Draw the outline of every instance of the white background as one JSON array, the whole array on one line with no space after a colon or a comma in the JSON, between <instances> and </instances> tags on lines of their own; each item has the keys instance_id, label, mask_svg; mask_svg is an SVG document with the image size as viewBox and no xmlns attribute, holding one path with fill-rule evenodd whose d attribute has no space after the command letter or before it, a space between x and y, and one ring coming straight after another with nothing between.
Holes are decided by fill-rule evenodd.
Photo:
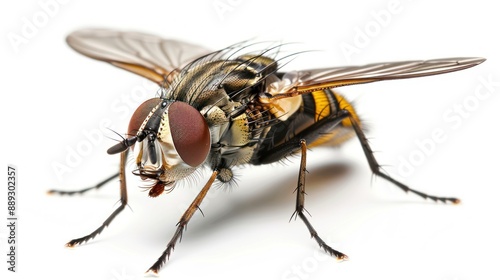
<instances>
[{"instance_id":1,"label":"white background","mask_svg":"<svg viewBox=\"0 0 500 280\"><path fill-rule=\"evenodd\" d=\"M68 249L63 246L68 240L88 233L99 225L118 204L118 181L84 196L62 197L45 195L49 188L76 189L89 186L115 172L119 156L108 156L105 151L114 143L115 134L106 129L98 133L100 125L125 133L130 114L141 101L155 95L157 89L140 77L79 55L66 46L64 39L69 32L84 27L103 27L142 31L201 44L214 50L249 38L299 43L296 50L325 50L306 55L290 64L287 69L322 67L385 61L461 56L479 56L488 58L487 62L472 69L445 75L356 86L340 89L347 98L354 101L368 128L368 135L377 157L388 173L417 189L434 194L460 197L464 203L457 206L433 203L404 193L380 179L372 177L357 140L335 150L319 149L309 153L306 207L312 215L311 221L323 238L350 257L349 261L338 263L320 250L300 220L288 222L294 207L298 161L293 159L284 164L238 170L238 185L230 192L213 189L202 206L205 217L196 213L167 265L160 271L160 277L167 279L426 279L454 280L477 279L499 279L498 263L500 246L498 225L499 195L498 159L500 155L496 122L499 118L500 88L497 82L487 92L481 80L499 81L498 9L489 1L311 1L245 1L241 0L171 1L61 1L48 12L43 7L48 0L1 3L1 119L2 137L1 165L14 164L18 169L18 273L9 273L4 260L0 266L3 279L139 279L162 252L175 229L179 217L209 176L205 172L170 193L151 200L139 187L141 183L129 175L130 206L98 237L84 246ZM442 131L444 139L424 154L416 143L430 138L436 129ZM0 226L0 247L3 261L7 252L7 227ZM0 202L2 217L6 217L6 183L2 183ZM402 169L402 162L412 156L413 170ZM468 108L461 117L454 110L465 103ZM16 46L9 38L21 35L25 40ZM348 56L341 48L350 45L357 52ZM66 172L58 175L54 168L58 165L67 167ZM88 148L77 160L74 153L84 146ZM23 35L31 21L39 26ZM477 90L484 95L479 99L474 95Z\"/></svg>"}]
</instances>

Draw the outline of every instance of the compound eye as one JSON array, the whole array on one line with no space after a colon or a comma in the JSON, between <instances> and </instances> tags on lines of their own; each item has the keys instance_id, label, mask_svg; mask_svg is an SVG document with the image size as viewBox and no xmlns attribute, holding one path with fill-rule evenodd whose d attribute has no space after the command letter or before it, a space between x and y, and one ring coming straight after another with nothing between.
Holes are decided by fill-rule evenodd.
<instances>
[{"instance_id":1,"label":"compound eye","mask_svg":"<svg viewBox=\"0 0 500 280\"><path fill-rule=\"evenodd\" d=\"M205 120L198 110L186 103L182 102L173 102L168 109L168 115L170 130L174 145L180 157L184 162L192 167L198 166L204 162L210 150L210 134L208 126Z\"/></svg>"},{"instance_id":2,"label":"compound eye","mask_svg":"<svg viewBox=\"0 0 500 280\"><path fill-rule=\"evenodd\" d=\"M138 132L144 121L155 107L161 102L161 98L153 98L144 102L139 106L131 117L128 129L128 134L131 135L136 135Z\"/></svg>"}]
</instances>

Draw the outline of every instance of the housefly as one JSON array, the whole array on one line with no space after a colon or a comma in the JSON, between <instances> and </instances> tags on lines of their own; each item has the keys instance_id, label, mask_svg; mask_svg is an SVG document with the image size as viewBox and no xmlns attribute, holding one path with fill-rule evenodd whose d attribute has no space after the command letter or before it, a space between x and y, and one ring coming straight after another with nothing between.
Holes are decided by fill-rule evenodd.
<instances>
[{"instance_id":1,"label":"housefly","mask_svg":"<svg viewBox=\"0 0 500 280\"><path fill-rule=\"evenodd\" d=\"M457 71L483 63L483 58L467 57L382 63L377 63L361 66L336 67L285 72L280 69L296 54L279 57L281 44L252 52L246 50L255 44L247 42L239 43L217 51L211 51L193 44L165 39L150 34L99 29L86 29L71 33L67 38L67 44L83 55L106 62L144 77L158 84L161 94L142 103L132 115L125 138L108 150L108 154L121 154L119 172L94 187L72 192L55 190L50 193L68 194L81 193L98 188L119 176L121 204L93 233L68 241L67 246L72 247L88 241L100 234L127 205L125 166L128 151L132 149L137 167L132 173L150 183L149 196L156 197L163 193L172 191L177 183L193 174L196 170L205 167L211 169L211 176L179 220L175 233L160 256L148 270L156 274L170 256L178 240L214 182L225 184L233 182L233 169L246 164L259 165L275 163L295 154L301 157L296 192L296 207L292 217L299 217L306 225L312 237L327 253L341 260L348 257L326 244L305 215L305 182L307 149L322 145L337 146L354 137L358 139L372 172L403 190L424 198L445 203L460 203L458 198L429 195L411 188L391 177L382 171L363 132L363 124L351 103L333 89L338 87L387 80L421 77Z\"/></svg>"}]
</instances>

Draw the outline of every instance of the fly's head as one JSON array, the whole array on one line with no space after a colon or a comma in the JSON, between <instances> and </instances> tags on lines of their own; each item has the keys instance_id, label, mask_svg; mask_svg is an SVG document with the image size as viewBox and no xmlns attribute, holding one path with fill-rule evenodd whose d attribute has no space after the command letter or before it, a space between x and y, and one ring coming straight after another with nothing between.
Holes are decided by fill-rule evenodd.
<instances>
[{"instance_id":1,"label":"fly's head","mask_svg":"<svg viewBox=\"0 0 500 280\"><path fill-rule=\"evenodd\" d=\"M155 197L161 194L165 188L172 189L176 181L186 177L191 174L204 163L210 151L211 142L209 129L205 120L198 110L185 102L167 100L162 98L152 98L141 104L134 113L129 124L128 133L131 137L125 139L108 150L109 155L126 151L130 147L134 150L137 167L133 174L140 176L144 180L152 180L154 183L149 192L150 196Z\"/></svg>"}]
</instances>

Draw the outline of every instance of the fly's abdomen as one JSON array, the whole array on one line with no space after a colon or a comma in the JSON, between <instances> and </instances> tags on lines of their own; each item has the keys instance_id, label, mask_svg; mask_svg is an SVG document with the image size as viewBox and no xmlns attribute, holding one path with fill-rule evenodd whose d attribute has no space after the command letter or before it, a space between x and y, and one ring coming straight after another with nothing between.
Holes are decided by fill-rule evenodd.
<instances>
[{"instance_id":1,"label":"fly's abdomen","mask_svg":"<svg viewBox=\"0 0 500 280\"><path fill-rule=\"evenodd\" d=\"M352 117L360 124L360 120L352 104L341 95L330 90L323 90L310 93L313 99L315 111L315 122L319 121L336 113L340 110L346 110L350 112ZM319 138L308 145L310 147L322 145L338 146L353 137L355 134L349 119L344 119L341 123L329 131L325 131ZM306 105L305 99L303 104ZM333 105L331 102L333 99Z\"/></svg>"},{"instance_id":2,"label":"fly's abdomen","mask_svg":"<svg viewBox=\"0 0 500 280\"><path fill-rule=\"evenodd\" d=\"M293 98L301 98L300 104L294 112L285 112L289 115L286 119L282 120L275 114L277 120L262 137L260 147L255 151L254 160L254 164L258 164L259 159L265 156L266 153L281 145L291 141L297 141L301 138L308 139L308 147L313 147L322 145L337 146L352 138L355 134L351 126L351 121L347 119L342 120L338 125L334 126L325 125L321 130L311 129L320 122L328 122L333 121L340 110L348 110L356 121L360 121L352 105L339 94L327 89L306 94ZM280 105L281 107L287 99L282 99ZM298 100L292 100L289 102L295 102ZM315 131L310 133L308 131Z\"/></svg>"}]
</instances>

